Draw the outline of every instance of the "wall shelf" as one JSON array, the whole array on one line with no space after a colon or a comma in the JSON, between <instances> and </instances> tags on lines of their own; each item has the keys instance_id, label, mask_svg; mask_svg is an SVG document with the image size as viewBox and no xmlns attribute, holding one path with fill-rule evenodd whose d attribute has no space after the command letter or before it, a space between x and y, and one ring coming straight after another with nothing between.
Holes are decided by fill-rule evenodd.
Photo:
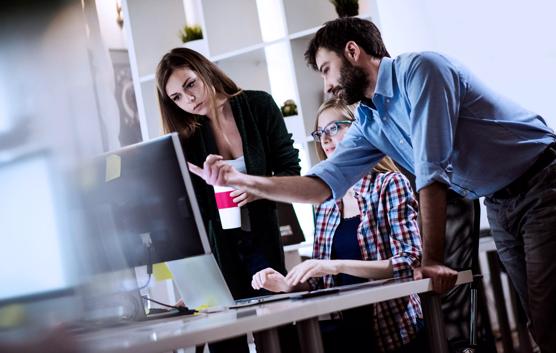
<instances>
[{"instance_id":1,"label":"wall shelf","mask_svg":"<svg viewBox=\"0 0 556 353\"><path fill-rule=\"evenodd\" d=\"M211 56L210 59L211 61L216 62L226 59L241 55L257 50L265 48L267 46L277 43L282 42L286 40L285 38L281 38L276 40L260 43L250 46L242 48L225 53L219 55Z\"/></svg>"}]
</instances>

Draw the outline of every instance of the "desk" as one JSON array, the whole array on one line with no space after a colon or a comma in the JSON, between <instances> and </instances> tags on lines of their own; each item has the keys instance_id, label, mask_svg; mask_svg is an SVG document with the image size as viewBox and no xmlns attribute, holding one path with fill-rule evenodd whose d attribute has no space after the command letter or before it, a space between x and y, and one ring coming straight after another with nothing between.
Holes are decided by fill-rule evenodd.
<instances>
[{"instance_id":1,"label":"desk","mask_svg":"<svg viewBox=\"0 0 556 353\"><path fill-rule=\"evenodd\" d=\"M432 288L430 279L420 280L387 284L377 287L366 288L302 300L290 300L259 305L251 307L191 317L136 323L124 327L107 329L83 335L80 341L92 352L145 353L171 351L183 347L188 347L254 332L258 340L258 344L265 353L280 353L276 327L295 321L300 332L301 347L303 352L314 352L319 353L323 352L317 316L414 294L430 292ZM425 321L433 330L431 352L447 352L447 343L445 338L439 301L437 295L429 295L424 298ZM470 270L458 273L458 284L470 283L473 278Z\"/></svg>"}]
</instances>

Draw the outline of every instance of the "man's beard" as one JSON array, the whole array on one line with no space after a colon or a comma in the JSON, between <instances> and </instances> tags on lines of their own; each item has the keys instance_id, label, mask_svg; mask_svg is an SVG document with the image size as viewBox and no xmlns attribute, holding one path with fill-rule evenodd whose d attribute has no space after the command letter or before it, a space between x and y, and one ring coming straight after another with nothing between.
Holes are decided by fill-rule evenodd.
<instances>
[{"instance_id":1,"label":"man's beard","mask_svg":"<svg viewBox=\"0 0 556 353\"><path fill-rule=\"evenodd\" d=\"M347 59L343 58L343 63L340 72L339 87L340 85L340 96L346 104L350 105L358 102L365 98L365 92L369 86L370 82L365 71L358 67L352 65Z\"/></svg>"}]
</instances>

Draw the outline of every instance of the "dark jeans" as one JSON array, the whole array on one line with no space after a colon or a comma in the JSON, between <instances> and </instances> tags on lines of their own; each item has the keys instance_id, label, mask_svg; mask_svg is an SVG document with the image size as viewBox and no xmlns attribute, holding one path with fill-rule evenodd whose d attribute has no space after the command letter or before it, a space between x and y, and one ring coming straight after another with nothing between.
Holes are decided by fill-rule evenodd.
<instances>
[{"instance_id":1,"label":"dark jeans","mask_svg":"<svg viewBox=\"0 0 556 353\"><path fill-rule=\"evenodd\" d=\"M485 203L492 234L495 241L499 256L505 267L513 285L517 292L530 320L532 332L543 353L556 353L556 161L530 178L522 190L514 195L488 198Z\"/></svg>"}]
</instances>

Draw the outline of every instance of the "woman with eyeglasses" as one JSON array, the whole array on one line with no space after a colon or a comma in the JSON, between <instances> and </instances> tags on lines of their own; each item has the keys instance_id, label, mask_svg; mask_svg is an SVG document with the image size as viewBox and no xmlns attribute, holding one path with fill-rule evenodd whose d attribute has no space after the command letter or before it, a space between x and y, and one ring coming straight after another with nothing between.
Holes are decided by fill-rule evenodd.
<instances>
[{"instance_id":1,"label":"woman with eyeglasses","mask_svg":"<svg viewBox=\"0 0 556 353\"><path fill-rule=\"evenodd\" d=\"M370 279L403 278L412 278L414 268L419 266L422 252L420 235L417 222L417 204L408 180L401 174L389 158L385 157L372 171L351 188L341 200L329 200L319 205L316 210L316 225L312 258L296 266L285 276L271 268L264 269L253 276L252 285L255 289L265 289L275 292L286 292L330 287L364 282ZM321 321L321 330L326 352L365 351L398 352L417 352L426 351L420 302L418 294L344 311L339 320ZM316 152L322 160L333 154L337 146L343 139L354 119L353 110L336 97L322 104L318 111L313 136L316 141Z\"/></svg>"}]
</instances>

